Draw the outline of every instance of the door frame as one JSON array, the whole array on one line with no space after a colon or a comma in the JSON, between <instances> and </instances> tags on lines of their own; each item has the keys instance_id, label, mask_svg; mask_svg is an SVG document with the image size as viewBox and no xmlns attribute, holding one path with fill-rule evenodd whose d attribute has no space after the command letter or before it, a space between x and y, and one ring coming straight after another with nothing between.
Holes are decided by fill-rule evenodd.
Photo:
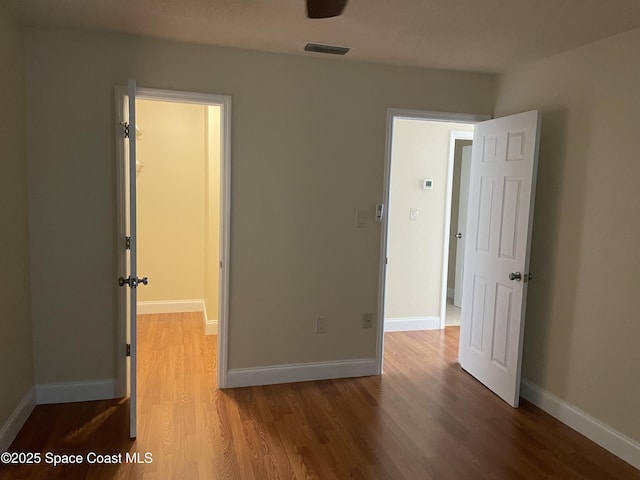
<instances>
[{"instance_id":1,"label":"door frame","mask_svg":"<svg viewBox=\"0 0 640 480\"><path fill-rule=\"evenodd\" d=\"M383 197L384 213L382 221L379 266L378 301L376 359L376 370L378 374L383 374L384 348L384 315L386 284L386 272L389 222L388 211L390 196L391 164L391 158L393 134L393 120L399 118L457 123L467 123L474 124L493 118L489 115L442 112L393 108L387 110L384 176L383 185ZM450 198L447 202L450 216ZM448 197L450 197L450 185L448 186ZM445 230L445 237L450 233ZM445 292L446 292L446 285L442 285ZM447 255L444 262L448 263ZM446 247L448 252L448 244ZM446 309L446 302L444 308Z\"/></svg>"},{"instance_id":2,"label":"door frame","mask_svg":"<svg viewBox=\"0 0 640 480\"><path fill-rule=\"evenodd\" d=\"M445 205L443 249L442 276L441 280L442 284L440 314L440 329L445 328L446 318L448 287L447 283L448 278L450 239L452 197L453 193L454 161L456 140L473 140L475 133L468 131L450 131L450 138L449 153L447 167L447 179L445 197Z\"/></svg>"},{"instance_id":3,"label":"door frame","mask_svg":"<svg viewBox=\"0 0 640 480\"><path fill-rule=\"evenodd\" d=\"M231 175L231 96L194 92L178 91L138 87L135 99L140 99L219 106L221 110L221 147L220 170L220 249L219 253L220 265L218 311L217 388L223 388L227 385L228 363L228 347L230 280L230 245ZM116 237L116 272L125 272L125 241L125 191L124 150L120 135L116 133L116 214L117 220ZM127 363L126 350L126 300L120 288L116 286L118 322L116 348L118 382L121 396L126 396ZM123 103L128 94L126 86L115 86L115 131L121 132L121 124L124 120Z\"/></svg>"}]
</instances>

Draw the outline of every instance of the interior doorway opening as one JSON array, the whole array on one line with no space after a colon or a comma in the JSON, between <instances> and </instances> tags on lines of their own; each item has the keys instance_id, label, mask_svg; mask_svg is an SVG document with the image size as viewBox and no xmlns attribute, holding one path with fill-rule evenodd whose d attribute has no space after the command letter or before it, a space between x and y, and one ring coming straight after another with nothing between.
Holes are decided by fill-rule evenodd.
<instances>
[{"instance_id":1,"label":"interior doorway opening","mask_svg":"<svg viewBox=\"0 0 640 480\"><path fill-rule=\"evenodd\" d=\"M137 341L136 314L138 285L159 287L147 294L142 292L140 300L141 313L200 311L204 317L203 333L217 334L217 387L225 388L227 375L227 333L229 290L230 225L230 138L231 98L227 96L140 88L131 80L128 87L116 87L116 120L118 127L123 129L124 138L117 135L117 208L118 240L117 244L118 272L136 272L138 256L142 259L142 268L151 268L153 273L132 274L126 279L120 278L120 286L128 284L131 295L125 294L125 289L117 290L120 320L117 336L118 366L122 395L131 397L131 437L136 437L136 369L146 359L137 357ZM142 215L142 241L138 249L138 202ZM140 203L136 200L139 181L143 186ZM137 144L142 144L141 155L136 152ZM187 241L187 236L195 236L195 243ZM139 119L135 114L139 108L142 114ZM171 110L163 114L157 110Z\"/></svg>"},{"instance_id":2,"label":"interior doorway opening","mask_svg":"<svg viewBox=\"0 0 640 480\"><path fill-rule=\"evenodd\" d=\"M138 247L138 269L150 278L149 285L138 290L138 314L202 312L205 334L217 334L219 293L220 181L220 147L221 109L219 105L212 105L138 98L136 102L136 123L137 151L136 163Z\"/></svg>"},{"instance_id":3,"label":"interior doorway opening","mask_svg":"<svg viewBox=\"0 0 640 480\"><path fill-rule=\"evenodd\" d=\"M451 199L448 256L448 267L446 273L446 307L444 319L444 326L460 325L461 317L464 264L464 245L466 238L466 226L469 179L471 159L472 138L452 138L453 158L453 170L451 186ZM452 137L455 137L455 132L452 132Z\"/></svg>"},{"instance_id":4,"label":"interior doorway opening","mask_svg":"<svg viewBox=\"0 0 640 480\"><path fill-rule=\"evenodd\" d=\"M397 131L401 120L415 118L434 120L475 122L474 135L476 143L472 149L466 226L464 256L464 278L458 358L460 366L513 407L518 407L528 281L532 278L529 266L541 117L540 112L535 110L484 121L478 118L461 119L457 114L423 114L416 117L410 113L391 110L388 115L387 162L385 185L385 199L389 205L390 214L383 226L380 278L381 311L385 313L386 292L388 280L387 269L393 250L389 246L392 242L394 164L396 149ZM382 317L379 327L378 359L379 371L382 374L385 325ZM411 207L409 214L411 220L417 220L418 208ZM446 271L448 251L443 256L443 279ZM425 188L434 186L432 181L424 179L420 182ZM445 239L449 232L445 228Z\"/></svg>"},{"instance_id":5,"label":"interior doorway opening","mask_svg":"<svg viewBox=\"0 0 640 480\"><path fill-rule=\"evenodd\" d=\"M458 218L462 148L472 143L474 123L468 119L435 119L419 112L397 114L390 118L388 204L384 314L384 332L445 328L447 316L447 298L453 295L454 281L449 282L450 277L455 277L455 256L451 258L452 246L458 242Z\"/></svg>"},{"instance_id":6,"label":"interior doorway opening","mask_svg":"<svg viewBox=\"0 0 640 480\"><path fill-rule=\"evenodd\" d=\"M388 215L383 219L381 245L380 267L377 357L379 373L383 373L384 341L384 332L432 329L444 329L447 315L447 288L451 227L451 197L453 188L454 158L456 151L456 140L472 140L475 124L491 119L489 115L461 114L398 109L388 109L387 116L386 156L383 201L387 208ZM438 234L432 236L436 244L430 248L425 248L424 242L414 240L414 246L404 253L417 269L426 269L425 263L411 257L419 246L422 255L435 255L437 260L431 259L430 273L431 289L429 310L417 313L405 311L396 317L393 311L393 305L389 306L390 295L386 294L393 279L389 272L389 264L393 273L393 248L388 247L394 236L392 219L395 212L400 221L415 227L420 223L421 208L427 213L434 214L437 218L423 217L425 226L437 226ZM439 126L440 150L445 149L440 155L440 165L433 170L413 171L406 180L398 179L393 170L394 161L398 158L398 126L402 123L415 130L427 127L430 123ZM399 203L392 198L394 183L404 183L405 188L414 191L410 201L426 201L424 206ZM430 168L420 162L430 149L415 131L412 137L416 142L405 142L417 155L420 168ZM430 192L439 195L439 206L435 208L428 201ZM424 294L420 288L413 288L416 296ZM438 189L435 176L436 169L440 176Z\"/></svg>"}]
</instances>

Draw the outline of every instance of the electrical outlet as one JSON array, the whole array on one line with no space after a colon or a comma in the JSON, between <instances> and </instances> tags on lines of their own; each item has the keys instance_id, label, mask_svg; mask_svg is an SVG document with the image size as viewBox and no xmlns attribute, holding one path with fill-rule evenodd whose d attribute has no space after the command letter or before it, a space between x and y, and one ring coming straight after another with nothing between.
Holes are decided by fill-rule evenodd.
<instances>
[{"instance_id":1,"label":"electrical outlet","mask_svg":"<svg viewBox=\"0 0 640 480\"><path fill-rule=\"evenodd\" d=\"M327 333L327 326L328 318L325 316L317 316L316 318L315 331L317 333L323 333L321 334Z\"/></svg>"},{"instance_id":2,"label":"electrical outlet","mask_svg":"<svg viewBox=\"0 0 640 480\"><path fill-rule=\"evenodd\" d=\"M373 314L371 313L364 313L363 316L363 328L372 328L373 326Z\"/></svg>"}]
</instances>

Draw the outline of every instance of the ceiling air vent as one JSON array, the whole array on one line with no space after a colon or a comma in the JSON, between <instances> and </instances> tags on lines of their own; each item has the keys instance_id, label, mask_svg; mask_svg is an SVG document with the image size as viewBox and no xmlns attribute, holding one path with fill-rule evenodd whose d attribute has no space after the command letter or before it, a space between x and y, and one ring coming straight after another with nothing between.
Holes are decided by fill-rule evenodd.
<instances>
[{"instance_id":1,"label":"ceiling air vent","mask_svg":"<svg viewBox=\"0 0 640 480\"><path fill-rule=\"evenodd\" d=\"M305 51L320 53L336 55L345 55L351 48L346 47L326 45L322 44L311 43L307 43L304 48Z\"/></svg>"}]
</instances>

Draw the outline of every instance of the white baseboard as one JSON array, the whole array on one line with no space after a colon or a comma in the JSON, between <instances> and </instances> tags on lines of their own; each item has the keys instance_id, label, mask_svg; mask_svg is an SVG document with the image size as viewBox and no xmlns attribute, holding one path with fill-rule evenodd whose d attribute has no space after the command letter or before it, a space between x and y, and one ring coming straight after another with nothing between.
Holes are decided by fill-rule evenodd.
<instances>
[{"instance_id":1,"label":"white baseboard","mask_svg":"<svg viewBox=\"0 0 640 480\"><path fill-rule=\"evenodd\" d=\"M217 335L218 331L218 319L209 319L206 307L206 302L203 302L203 317L204 323L205 335Z\"/></svg>"},{"instance_id":2,"label":"white baseboard","mask_svg":"<svg viewBox=\"0 0 640 480\"><path fill-rule=\"evenodd\" d=\"M228 370L226 388L263 385L309 381L374 375L378 374L376 359L368 359L322 362L288 365L280 365L265 367L232 369Z\"/></svg>"},{"instance_id":3,"label":"white baseboard","mask_svg":"<svg viewBox=\"0 0 640 480\"><path fill-rule=\"evenodd\" d=\"M138 302L138 307L137 314L179 313L184 312L203 312L205 335L216 335L218 331L218 319L208 319L205 301L201 299L192 299L190 300L151 301Z\"/></svg>"},{"instance_id":4,"label":"white baseboard","mask_svg":"<svg viewBox=\"0 0 640 480\"><path fill-rule=\"evenodd\" d=\"M527 380L523 379L521 383L521 396L583 435L636 468L640 469L640 443L628 437L547 391Z\"/></svg>"},{"instance_id":5,"label":"white baseboard","mask_svg":"<svg viewBox=\"0 0 640 480\"><path fill-rule=\"evenodd\" d=\"M33 386L17 406L4 424L0 429L0 452L5 452L14 440L36 405L36 390Z\"/></svg>"},{"instance_id":6,"label":"white baseboard","mask_svg":"<svg viewBox=\"0 0 640 480\"><path fill-rule=\"evenodd\" d=\"M205 335L217 335L218 333L218 321L216 320L208 320L206 321L205 322Z\"/></svg>"},{"instance_id":7,"label":"white baseboard","mask_svg":"<svg viewBox=\"0 0 640 480\"><path fill-rule=\"evenodd\" d=\"M43 404L66 403L109 399L121 397L118 379L107 379L105 380L75 382L48 384L40 384L36 385L36 401L38 405Z\"/></svg>"},{"instance_id":8,"label":"white baseboard","mask_svg":"<svg viewBox=\"0 0 640 480\"><path fill-rule=\"evenodd\" d=\"M151 301L137 302L137 313L140 314L177 313L184 312L204 312L204 301L201 299L192 299L188 300Z\"/></svg>"},{"instance_id":9,"label":"white baseboard","mask_svg":"<svg viewBox=\"0 0 640 480\"><path fill-rule=\"evenodd\" d=\"M395 318L384 318L384 331L387 332L403 331L428 330L441 329L441 322L440 317L399 317Z\"/></svg>"}]
</instances>

